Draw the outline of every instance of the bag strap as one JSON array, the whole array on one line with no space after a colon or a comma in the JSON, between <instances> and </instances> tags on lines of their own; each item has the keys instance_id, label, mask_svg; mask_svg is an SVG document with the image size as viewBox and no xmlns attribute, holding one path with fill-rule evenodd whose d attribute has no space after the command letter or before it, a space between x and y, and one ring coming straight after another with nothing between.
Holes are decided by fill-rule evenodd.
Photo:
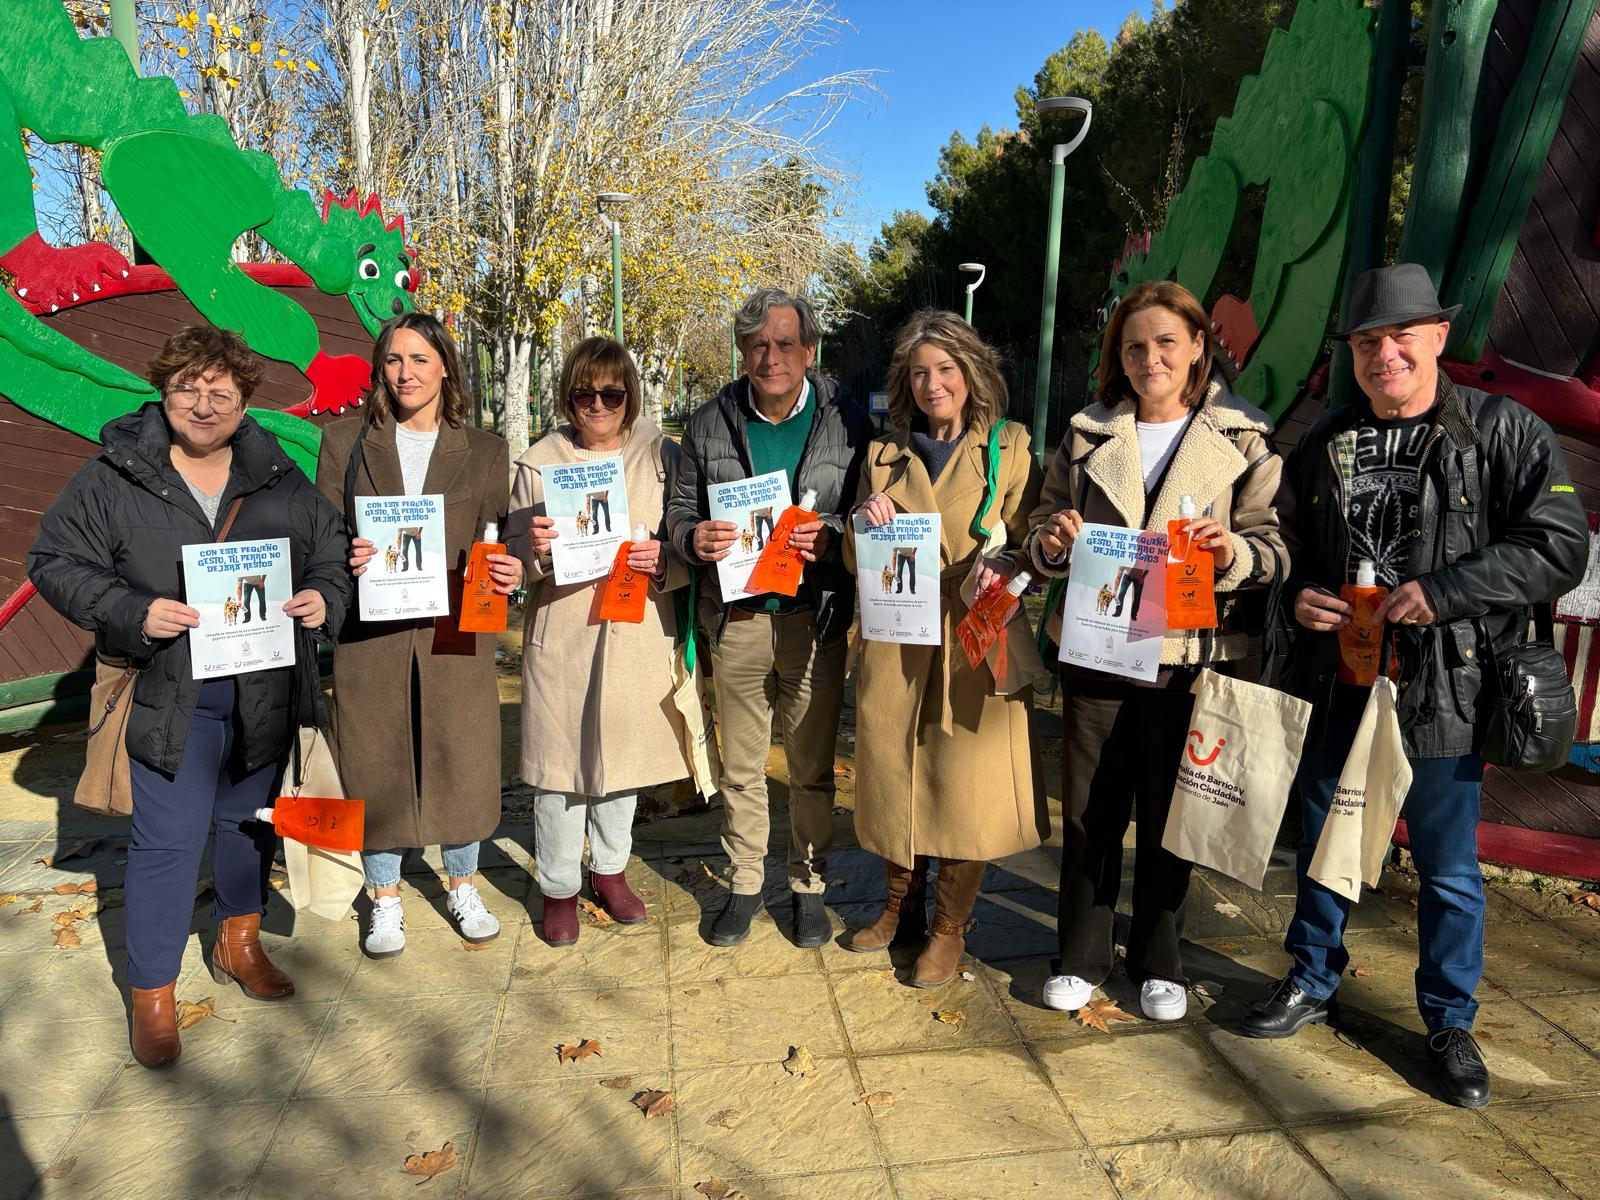
<instances>
[{"instance_id":1,"label":"bag strap","mask_svg":"<svg viewBox=\"0 0 1600 1200\"><path fill-rule=\"evenodd\" d=\"M123 695L139 673L141 668L131 663L124 667L105 702L97 720L88 727L89 737L97 734L116 710Z\"/></svg>"},{"instance_id":2,"label":"bag strap","mask_svg":"<svg viewBox=\"0 0 1600 1200\"><path fill-rule=\"evenodd\" d=\"M236 496L231 505L224 522L217 536L217 542L225 542L242 506L243 496Z\"/></svg>"},{"instance_id":3,"label":"bag strap","mask_svg":"<svg viewBox=\"0 0 1600 1200\"><path fill-rule=\"evenodd\" d=\"M973 521L971 531L986 543L992 532L984 523L993 505L997 493L1000 462L1000 432L1009 422L1004 418L999 418L991 428L986 453L986 475L984 495Z\"/></svg>"},{"instance_id":4,"label":"bag strap","mask_svg":"<svg viewBox=\"0 0 1600 1200\"><path fill-rule=\"evenodd\" d=\"M1286 581L1286 564L1282 553L1275 545L1272 549L1276 567L1274 579L1269 586L1266 605L1266 620L1261 642L1261 670L1257 680L1264 686L1269 683L1278 653L1280 606Z\"/></svg>"},{"instance_id":5,"label":"bag strap","mask_svg":"<svg viewBox=\"0 0 1600 1200\"><path fill-rule=\"evenodd\" d=\"M698 655L695 623L697 606L698 576L691 570L688 588L674 592L674 606L680 641L684 647L685 671L692 673L695 668Z\"/></svg>"}]
</instances>

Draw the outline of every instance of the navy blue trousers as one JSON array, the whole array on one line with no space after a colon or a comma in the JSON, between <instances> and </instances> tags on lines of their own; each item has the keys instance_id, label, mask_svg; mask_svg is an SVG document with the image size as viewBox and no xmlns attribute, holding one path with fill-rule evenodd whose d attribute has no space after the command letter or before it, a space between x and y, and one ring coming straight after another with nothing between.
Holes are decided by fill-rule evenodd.
<instances>
[{"instance_id":1,"label":"navy blue trousers","mask_svg":"<svg viewBox=\"0 0 1600 1200\"><path fill-rule=\"evenodd\" d=\"M163 987L177 978L190 929L200 862L209 838L211 844L215 920L262 912L275 844L273 826L254 820L255 809L270 805L282 764L270 764L247 774L234 762L236 688L232 678L203 682L178 773L172 777L134 761L130 762L133 810L124 895L130 986L141 988Z\"/></svg>"}]
</instances>

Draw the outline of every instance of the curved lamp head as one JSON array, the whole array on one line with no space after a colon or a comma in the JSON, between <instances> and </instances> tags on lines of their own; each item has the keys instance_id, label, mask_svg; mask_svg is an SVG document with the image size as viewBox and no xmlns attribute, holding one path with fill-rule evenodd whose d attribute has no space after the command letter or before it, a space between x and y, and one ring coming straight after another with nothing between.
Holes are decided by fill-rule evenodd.
<instances>
[{"instance_id":1,"label":"curved lamp head","mask_svg":"<svg viewBox=\"0 0 1600 1200\"><path fill-rule=\"evenodd\" d=\"M986 267L983 263L969 262L958 264L958 270L967 273L975 273L978 277L966 286L966 292L971 295L983 282L986 275Z\"/></svg>"},{"instance_id":2,"label":"curved lamp head","mask_svg":"<svg viewBox=\"0 0 1600 1200\"><path fill-rule=\"evenodd\" d=\"M1085 99L1067 96L1042 98L1036 102L1036 110L1041 115L1080 113L1083 117L1083 121L1074 137L1069 142L1056 144L1054 148L1054 162L1061 163L1083 142L1089 130L1092 118L1092 103Z\"/></svg>"},{"instance_id":3,"label":"curved lamp head","mask_svg":"<svg viewBox=\"0 0 1600 1200\"><path fill-rule=\"evenodd\" d=\"M613 206L621 206L631 202L633 197L630 193L620 192L604 192L597 195L597 204L602 212Z\"/></svg>"}]
</instances>

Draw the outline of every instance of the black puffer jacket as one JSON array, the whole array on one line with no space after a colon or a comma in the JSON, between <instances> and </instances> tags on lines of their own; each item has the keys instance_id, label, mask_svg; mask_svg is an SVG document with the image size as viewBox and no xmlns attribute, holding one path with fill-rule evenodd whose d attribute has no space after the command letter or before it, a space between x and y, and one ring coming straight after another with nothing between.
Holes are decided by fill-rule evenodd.
<instances>
[{"instance_id":1,"label":"black puffer jacket","mask_svg":"<svg viewBox=\"0 0 1600 1200\"><path fill-rule=\"evenodd\" d=\"M816 600L817 639L829 643L848 632L854 610L854 579L840 561L844 514L854 502L860 469L873 434L870 419L842 386L815 373L807 373L819 407L791 485L797 497L809 488L817 491L819 516L833 530L823 557L805 567L805 580ZM693 549L694 528L709 516L707 485L733 482L754 476L744 412L749 386L747 377L726 385L717 398L694 412L685 426L680 467L667 512L668 537L687 563L701 575L700 600L702 620L719 639L726 622L726 605L722 602L713 564L703 563Z\"/></svg>"},{"instance_id":2,"label":"black puffer jacket","mask_svg":"<svg viewBox=\"0 0 1600 1200\"><path fill-rule=\"evenodd\" d=\"M1419 581L1438 617L1428 626L1391 625L1401 663L1399 718L1409 754L1415 757L1446 757L1474 752L1485 654L1516 642L1518 622L1526 607L1551 601L1580 582L1587 558L1587 524L1553 431L1537 415L1510 398L1459 387L1442 376L1433 433L1421 471L1418 525L1401 579ZM1310 737L1316 737L1334 685L1338 654L1337 633L1312 633L1292 620L1294 598L1307 586L1317 585L1336 593L1349 577L1349 544L1338 468L1339 448L1370 410L1366 400L1323 417L1307 431L1286 463L1295 510L1283 525L1293 564L1283 598L1296 639L1287 677L1293 691L1317 705Z\"/></svg>"},{"instance_id":3,"label":"black puffer jacket","mask_svg":"<svg viewBox=\"0 0 1600 1200\"><path fill-rule=\"evenodd\" d=\"M342 518L270 436L246 414L234 438L232 467L214 526L207 519L170 460L170 433L158 401L105 425L100 456L84 464L44 516L28 562L28 575L48 602L77 625L96 633L97 647L112 655L149 661L134 685L127 740L130 758L170 775L179 768L201 683L192 679L188 636L148 643L141 628L154 598L183 598L182 546L213 541L235 497L245 497L228 540L290 539L294 590L316 588L327 602L327 623L316 633L320 641L333 638L348 606L353 584ZM236 676L245 768L253 770L282 757L295 721L290 711L292 669L284 668Z\"/></svg>"}]
</instances>

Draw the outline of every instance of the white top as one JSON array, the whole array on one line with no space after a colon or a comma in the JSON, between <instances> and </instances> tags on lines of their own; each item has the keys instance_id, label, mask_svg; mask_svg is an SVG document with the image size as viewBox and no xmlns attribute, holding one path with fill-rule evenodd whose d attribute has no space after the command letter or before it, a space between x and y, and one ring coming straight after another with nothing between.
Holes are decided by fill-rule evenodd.
<instances>
[{"instance_id":1,"label":"white top","mask_svg":"<svg viewBox=\"0 0 1600 1200\"><path fill-rule=\"evenodd\" d=\"M778 421L774 421L764 415L754 401L752 397L749 407L757 419L768 424L778 424L791 419L798 415L805 409L812 386L807 379L805 386L802 390L798 399L789 413Z\"/></svg>"},{"instance_id":2,"label":"white top","mask_svg":"<svg viewBox=\"0 0 1600 1200\"><path fill-rule=\"evenodd\" d=\"M1173 421L1158 423L1136 422L1144 485L1147 492L1154 486L1175 452L1181 435L1190 418L1186 415Z\"/></svg>"},{"instance_id":3,"label":"white top","mask_svg":"<svg viewBox=\"0 0 1600 1200\"><path fill-rule=\"evenodd\" d=\"M401 471L404 490L407 495L418 495L422 493L431 456L437 437L437 430L420 432L396 425L396 447Z\"/></svg>"}]
</instances>

